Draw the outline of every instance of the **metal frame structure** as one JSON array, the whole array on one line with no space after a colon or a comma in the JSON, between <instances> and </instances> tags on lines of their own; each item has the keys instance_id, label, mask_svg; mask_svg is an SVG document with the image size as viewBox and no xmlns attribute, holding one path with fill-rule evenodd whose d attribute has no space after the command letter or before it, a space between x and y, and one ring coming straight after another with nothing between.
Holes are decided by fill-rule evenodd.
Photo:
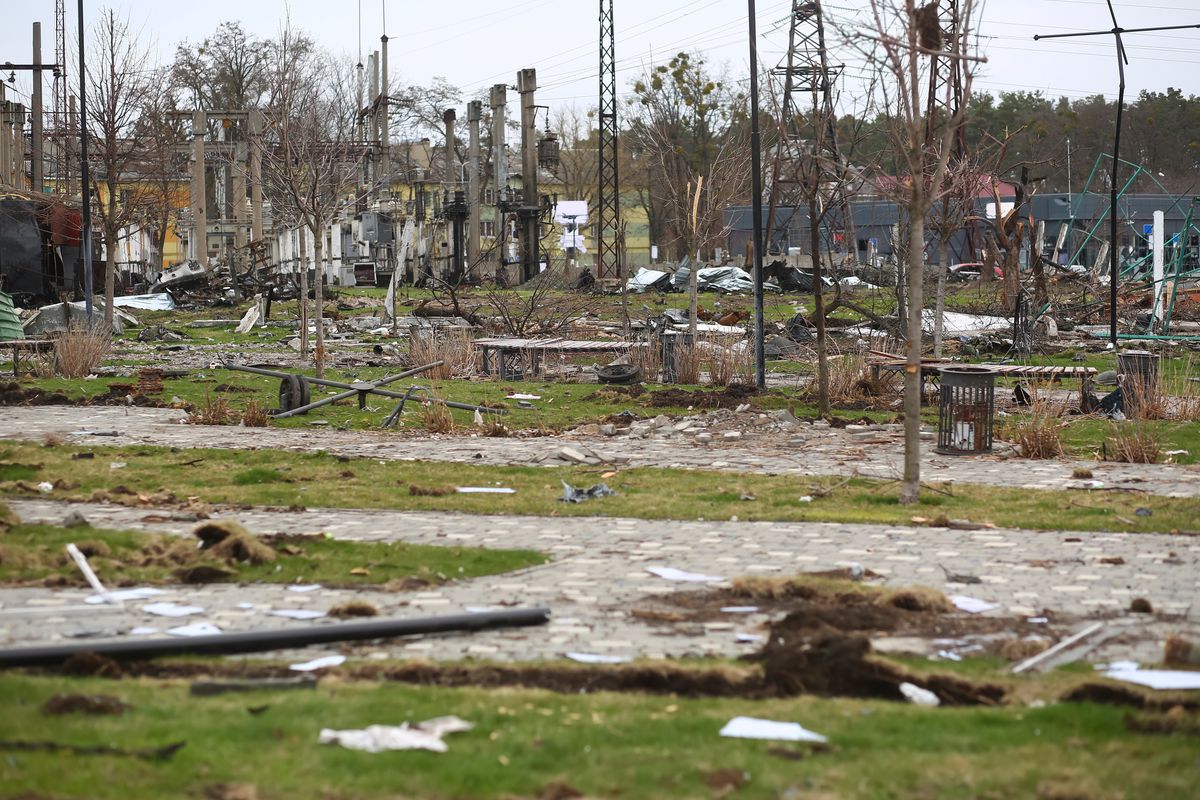
<instances>
[{"instance_id":1,"label":"metal frame structure","mask_svg":"<svg viewBox=\"0 0 1200 800\"><path fill-rule=\"evenodd\" d=\"M599 41L599 131L596 257L597 278L622 278L623 268L618 242L620 227L620 200L618 134L614 16L614 0L600 0L599 11L600 32Z\"/></svg>"},{"instance_id":2,"label":"metal frame structure","mask_svg":"<svg viewBox=\"0 0 1200 800\"><path fill-rule=\"evenodd\" d=\"M780 136L776 148L763 246L770 248L774 230L776 213L781 206L793 208L788 223L803 202L803 198L789 197L784 191L784 185L796 182L789 177L804 157L804 139L794 127L803 114L796 101L796 94L801 92L810 94L814 111L820 110L826 120L827 130L821 144L823 155L835 164L841 164L842 160L837 140L832 98L832 87L845 65L830 65L828 61L821 4L818 0L793 0L790 16L788 51L780 65L773 70L773 74L784 77L784 85L781 105ZM843 228L853 222L846 197L839 182L832 203L840 208Z\"/></svg>"}]
</instances>

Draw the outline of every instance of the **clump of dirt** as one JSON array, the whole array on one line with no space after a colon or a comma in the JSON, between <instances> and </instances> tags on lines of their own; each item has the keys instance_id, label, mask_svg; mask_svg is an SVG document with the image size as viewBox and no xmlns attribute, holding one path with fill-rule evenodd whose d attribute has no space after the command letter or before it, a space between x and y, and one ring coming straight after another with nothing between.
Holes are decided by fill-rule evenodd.
<instances>
[{"instance_id":1,"label":"clump of dirt","mask_svg":"<svg viewBox=\"0 0 1200 800\"><path fill-rule=\"evenodd\" d=\"M213 557L228 563L237 562L248 562L252 564L261 564L275 561L277 557L275 550L260 541L240 524L229 520L215 520L203 523L193 530L193 535L201 540L200 550Z\"/></svg>"},{"instance_id":2,"label":"clump of dirt","mask_svg":"<svg viewBox=\"0 0 1200 800\"><path fill-rule=\"evenodd\" d=\"M538 800L572 800L586 796L568 784L561 781L556 781L548 784L544 787L538 797Z\"/></svg>"},{"instance_id":3,"label":"clump of dirt","mask_svg":"<svg viewBox=\"0 0 1200 800\"><path fill-rule=\"evenodd\" d=\"M1173 698L1161 699L1150 697L1141 691L1112 683L1086 682L1073 688L1059 698L1061 702L1089 702L1106 705L1129 706L1140 709L1168 710L1177 706L1181 707L1186 711L1200 711L1200 699L1183 699Z\"/></svg>"},{"instance_id":4,"label":"clump of dirt","mask_svg":"<svg viewBox=\"0 0 1200 800\"><path fill-rule=\"evenodd\" d=\"M98 557L110 557L112 553L111 549L107 543L100 540L86 540L75 543L77 547L83 555L89 558Z\"/></svg>"},{"instance_id":5,"label":"clump of dirt","mask_svg":"<svg viewBox=\"0 0 1200 800\"><path fill-rule=\"evenodd\" d=\"M328 616L338 618L373 617L379 615L379 609L374 605L364 601L354 600L335 606L328 611Z\"/></svg>"},{"instance_id":6,"label":"clump of dirt","mask_svg":"<svg viewBox=\"0 0 1200 800\"><path fill-rule=\"evenodd\" d=\"M16 382L0 383L0 406L9 406L24 405L29 406L52 405L70 405L74 402L61 392L50 392L32 387L24 389Z\"/></svg>"},{"instance_id":7,"label":"clump of dirt","mask_svg":"<svg viewBox=\"0 0 1200 800\"><path fill-rule=\"evenodd\" d=\"M1131 602L1129 609L1130 612L1135 613L1153 613L1153 607L1149 600L1142 598L1134 598Z\"/></svg>"},{"instance_id":8,"label":"clump of dirt","mask_svg":"<svg viewBox=\"0 0 1200 800\"><path fill-rule=\"evenodd\" d=\"M722 769L704 773L704 783L713 791L727 793L736 791L743 785L747 777L743 770L737 769Z\"/></svg>"},{"instance_id":9,"label":"clump of dirt","mask_svg":"<svg viewBox=\"0 0 1200 800\"><path fill-rule=\"evenodd\" d=\"M434 497L445 496L456 493L455 487L447 486L428 486L416 484L409 484L408 491L411 496L421 496Z\"/></svg>"},{"instance_id":10,"label":"clump of dirt","mask_svg":"<svg viewBox=\"0 0 1200 800\"><path fill-rule=\"evenodd\" d=\"M667 389L651 392L642 404L653 408L676 407L690 407L696 409L735 408L745 403L747 399L756 395L758 390L754 387L738 384L734 384L717 390L687 390L676 388Z\"/></svg>"},{"instance_id":11,"label":"clump of dirt","mask_svg":"<svg viewBox=\"0 0 1200 800\"><path fill-rule=\"evenodd\" d=\"M94 652L90 651L72 654L62 664L61 671L65 674L78 677L92 677L121 678L125 673L120 664L112 659Z\"/></svg>"},{"instance_id":12,"label":"clump of dirt","mask_svg":"<svg viewBox=\"0 0 1200 800\"><path fill-rule=\"evenodd\" d=\"M94 715L122 715L131 707L116 697L104 695L87 695L67 693L61 693L53 696L46 701L42 708L43 713L49 715L81 714Z\"/></svg>"},{"instance_id":13,"label":"clump of dirt","mask_svg":"<svg viewBox=\"0 0 1200 800\"><path fill-rule=\"evenodd\" d=\"M179 568L173 573L177 580L185 584L200 584L224 582L234 577L236 573L231 570L208 564Z\"/></svg>"}]
</instances>

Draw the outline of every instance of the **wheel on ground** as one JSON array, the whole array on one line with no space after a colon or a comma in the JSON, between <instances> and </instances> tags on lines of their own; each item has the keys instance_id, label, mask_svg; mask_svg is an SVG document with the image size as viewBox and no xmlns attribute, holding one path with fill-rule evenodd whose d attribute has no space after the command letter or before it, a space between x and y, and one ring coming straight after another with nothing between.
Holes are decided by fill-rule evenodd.
<instances>
[{"instance_id":1,"label":"wheel on ground","mask_svg":"<svg viewBox=\"0 0 1200 800\"><path fill-rule=\"evenodd\" d=\"M306 379L301 376L289 376L281 380L279 391L279 406L281 412L287 412L308 405L311 401L310 386Z\"/></svg>"}]
</instances>

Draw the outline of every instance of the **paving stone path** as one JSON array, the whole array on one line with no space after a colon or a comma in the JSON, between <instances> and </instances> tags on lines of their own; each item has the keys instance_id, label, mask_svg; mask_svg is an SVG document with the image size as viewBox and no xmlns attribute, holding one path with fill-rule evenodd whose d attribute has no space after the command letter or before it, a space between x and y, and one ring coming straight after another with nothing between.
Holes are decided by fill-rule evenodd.
<instances>
[{"instance_id":1,"label":"paving stone path","mask_svg":"<svg viewBox=\"0 0 1200 800\"><path fill-rule=\"evenodd\" d=\"M299 451L321 450L341 455L391 460L422 460L485 464L526 465L576 463L616 463L632 466L667 467L763 474L852 475L895 478L902 474L903 445L896 425L844 430L789 420L777 414L719 412L688 421L645 421L614 436L578 431L554 437L512 438L317 429L250 428L180 424L185 412L168 409L104 407L43 406L0 408L0 439L38 439L53 432L74 444L119 445L146 444L195 448L273 449ZM923 478L928 481L947 481L1032 489L1126 489L1173 497L1200 497L1200 465L1140 465L1087 461L1036 461L1001 455L953 457L934 454L930 440L923 445ZM1082 480L1071 477L1078 468L1090 469L1094 479ZM570 447L582 460L563 454ZM118 433L114 436L95 436L93 432Z\"/></svg>"},{"instance_id":2,"label":"paving stone path","mask_svg":"<svg viewBox=\"0 0 1200 800\"><path fill-rule=\"evenodd\" d=\"M1125 631L1092 655L1094 659L1131 658L1152 664L1161 656L1161 640L1171 633L1200 636L1200 538L1153 534L1076 534L1012 530L964 531L846 524L666 521L613 518L553 518L350 510L277 511L261 509L225 513L259 534L325 532L339 539L469 546L534 548L551 555L551 563L507 574L466 580L406 594L329 588L303 594L268 585L175 586L157 600L174 600L204 607L206 613L182 620L164 620L141 611L143 601L117 608L83 604L88 591L39 588L0 589L0 647L85 636L124 636L137 625L165 629L183 622L208 621L226 630L281 626L330 624L330 620L296 622L266 615L265 609L294 608L325 610L354 596L371 601L387 616L423 616L510 605L544 605L552 609L552 623L546 627L313 648L289 655L301 658L339 650L361 658L402 658L522 660L558 657L573 651L625 656L674 657L693 655L733 656L755 650L757 642L739 642L739 634L763 635L764 614L730 615L728 620L681 627L655 625L630 615L632 609L660 607L676 592L701 591L701 586L664 580L647 573L647 567L666 566L722 577L790 574L862 563L892 585L924 585L1000 603L999 615L1050 615L1064 633L1086 618L1108 618ZM195 521L149 516L146 509L38 500L13 500L12 506L26 521L57 524L71 511L80 511L95 526L186 534ZM1135 596L1150 600L1157 614L1131 614L1126 611ZM978 576L980 584L951 583L946 572Z\"/></svg>"}]
</instances>

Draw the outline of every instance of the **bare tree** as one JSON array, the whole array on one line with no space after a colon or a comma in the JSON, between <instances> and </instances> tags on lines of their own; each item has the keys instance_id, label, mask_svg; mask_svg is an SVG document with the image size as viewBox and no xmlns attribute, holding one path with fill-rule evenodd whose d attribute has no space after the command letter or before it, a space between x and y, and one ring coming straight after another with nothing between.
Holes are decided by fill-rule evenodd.
<instances>
[{"instance_id":1,"label":"bare tree","mask_svg":"<svg viewBox=\"0 0 1200 800\"><path fill-rule=\"evenodd\" d=\"M356 138L357 107L348 90L355 84L349 74L339 74L335 61L290 27L285 27L273 49L273 59L269 69L273 100L266 110L266 129L260 140L251 144L262 149L264 187L277 221L288 229L306 229L313 238L317 277L314 289L316 312L314 360L318 376L323 376L325 357L323 319L324 234L344 209L355 206L360 166L367 150ZM301 264L301 330L302 352L306 350L307 264Z\"/></svg>"},{"instance_id":2,"label":"bare tree","mask_svg":"<svg viewBox=\"0 0 1200 800\"><path fill-rule=\"evenodd\" d=\"M973 66L981 59L973 54L974 28L979 9L975 0L964 0L944 5L938 0L918 9L914 0L866 0L866 23L844 31L848 43L855 47L883 79L879 84L887 114L887 130L899 174L888 182L888 189L903 211L908 225L907 258L907 340L904 391L905 444L904 475L900 497L902 503L918 502L920 494L920 425L925 224L933 205L946 194L945 174L950 160L952 139L965 111L973 77ZM962 74L960 90L950 80L942 83L941 108L956 110L952 113L930 113L930 70L936 68L933 58L957 60Z\"/></svg>"},{"instance_id":3,"label":"bare tree","mask_svg":"<svg viewBox=\"0 0 1200 800\"><path fill-rule=\"evenodd\" d=\"M139 124L145 99L152 94L152 70L148 56L149 50L114 11L108 9L93 30L92 55L87 66L89 143L93 186L88 189L102 195L95 208L105 247L105 324L107 331L112 329L117 258L122 232L139 219L148 201L149 190L147 184L137 179L137 167L142 158L148 130Z\"/></svg>"},{"instance_id":4,"label":"bare tree","mask_svg":"<svg viewBox=\"0 0 1200 800\"><path fill-rule=\"evenodd\" d=\"M187 204L179 196L186 171L186 156L179 151L178 144L185 140L183 119L170 113L173 109L169 92L151 93L146 100L138 125L144 144L139 170L145 190L145 201L141 210L140 225L152 235L154 254L153 269L160 270L165 269L164 250L168 231L177 218L180 207ZM160 70L158 79L165 82L170 74Z\"/></svg>"}]
</instances>

